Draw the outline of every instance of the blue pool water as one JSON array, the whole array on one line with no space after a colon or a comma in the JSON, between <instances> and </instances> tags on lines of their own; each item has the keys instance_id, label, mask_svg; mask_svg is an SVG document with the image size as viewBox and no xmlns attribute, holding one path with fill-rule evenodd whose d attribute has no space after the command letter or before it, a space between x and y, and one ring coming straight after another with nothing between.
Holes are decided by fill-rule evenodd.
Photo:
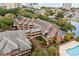
<instances>
[{"instance_id":1,"label":"blue pool water","mask_svg":"<svg viewBox=\"0 0 79 59\"><path fill-rule=\"evenodd\" d=\"M77 46L67 50L67 53L71 56L79 56L79 45Z\"/></svg>"}]
</instances>

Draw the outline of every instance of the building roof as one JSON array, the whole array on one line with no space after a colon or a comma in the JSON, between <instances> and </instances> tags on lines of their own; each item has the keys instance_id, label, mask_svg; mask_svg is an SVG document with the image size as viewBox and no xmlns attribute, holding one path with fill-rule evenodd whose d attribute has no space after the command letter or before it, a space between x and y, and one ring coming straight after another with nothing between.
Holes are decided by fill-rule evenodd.
<instances>
[{"instance_id":1,"label":"building roof","mask_svg":"<svg viewBox=\"0 0 79 59\"><path fill-rule=\"evenodd\" d=\"M42 31L41 30L41 28L36 28L38 29L31 29L31 33L36 32Z\"/></svg>"},{"instance_id":2,"label":"building roof","mask_svg":"<svg viewBox=\"0 0 79 59\"><path fill-rule=\"evenodd\" d=\"M25 33L26 32L22 30L19 30L15 31L7 31L0 33L0 53L3 54L9 53L14 50L19 49L21 51L27 50L32 48L31 45L31 44L30 40L26 38Z\"/></svg>"},{"instance_id":3,"label":"building roof","mask_svg":"<svg viewBox=\"0 0 79 59\"><path fill-rule=\"evenodd\" d=\"M24 16L19 16L15 19L14 20L14 25L20 24L25 25L33 25L34 22L32 22L34 21L29 18L23 17Z\"/></svg>"},{"instance_id":4,"label":"building roof","mask_svg":"<svg viewBox=\"0 0 79 59\"><path fill-rule=\"evenodd\" d=\"M40 25L42 29L41 29L43 34L48 33L46 36L48 37L52 37L55 36L56 32L58 31L58 33L59 31L58 36L61 36L65 33L58 28L60 27L55 24L52 24L48 22L43 20L37 19L36 22L36 24Z\"/></svg>"},{"instance_id":5,"label":"building roof","mask_svg":"<svg viewBox=\"0 0 79 59\"><path fill-rule=\"evenodd\" d=\"M58 31L58 36L63 36L67 33L61 30Z\"/></svg>"},{"instance_id":6,"label":"building roof","mask_svg":"<svg viewBox=\"0 0 79 59\"><path fill-rule=\"evenodd\" d=\"M37 19L35 23L39 25L43 28L47 28L47 27L50 23L46 21L39 19Z\"/></svg>"}]
</instances>

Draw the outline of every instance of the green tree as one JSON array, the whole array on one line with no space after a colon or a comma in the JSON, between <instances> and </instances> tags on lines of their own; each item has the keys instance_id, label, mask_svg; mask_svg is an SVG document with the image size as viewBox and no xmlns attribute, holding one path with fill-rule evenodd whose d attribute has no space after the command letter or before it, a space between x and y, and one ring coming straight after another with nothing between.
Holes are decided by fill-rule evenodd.
<instances>
[{"instance_id":1,"label":"green tree","mask_svg":"<svg viewBox=\"0 0 79 59\"><path fill-rule=\"evenodd\" d=\"M3 8L0 8L0 15L3 16L7 13L7 10Z\"/></svg>"},{"instance_id":2,"label":"green tree","mask_svg":"<svg viewBox=\"0 0 79 59\"><path fill-rule=\"evenodd\" d=\"M30 18L33 18L34 14L25 10L26 9L20 9L18 12L19 15Z\"/></svg>"},{"instance_id":3,"label":"green tree","mask_svg":"<svg viewBox=\"0 0 79 59\"><path fill-rule=\"evenodd\" d=\"M55 14L56 13L51 10L47 10L46 14L49 16L50 15L51 16Z\"/></svg>"},{"instance_id":4,"label":"green tree","mask_svg":"<svg viewBox=\"0 0 79 59\"><path fill-rule=\"evenodd\" d=\"M62 18L64 18L64 13L62 12L58 12L56 16L57 19Z\"/></svg>"},{"instance_id":5,"label":"green tree","mask_svg":"<svg viewBox=\"0 0 79 59\"><path fill-rule=\"evenodd\" d=\"M71 14L67 16L70 18L72 18L74 16Z\"/></svg>"},{"instance_id":6,"label":"green tree","mask_svg":"<svg viewBox=\"0 0 79 59\"><path fill-rule=\"evenodd\" d=\"M67 19L63 18L58 20L57 21L57 25L60 26L60 29L67 32L70 30L71 31L76 29L76 27L69 22L68 21Z\"/></svg>"},{"instance_id":7,"label":"green tree","mask_svg":"<svg viewBox=\"0 0 79 59\"><path fill-rule=\"evenodd\" d=\"M58 56L59 55L59 51L57 47L53 46L50 46L48 49L48 54L52 56Z\"/></svg>"},{"instance_id":8,"label":"green tree","mask_svg":"<svg viewBox=\"0 0 79 59\"><path fill-rule=\"evenodd\" d=\"M18 14L18 10L19 12L20 8L14 8L12 9L8 9L7 11L7 15L9 13L13 14L17 16Z\"/></svg>"},{"instance_id":9,"label":"green tree","mask_svg":"<svg viewBox=\"0 0 79 59\"><path fill-rule=\"evenodd\" d=\"M0 18L0 28L4 29L7 30L5 29L10 29L13 25L13 20L15 16L12 14L6 14L6 15Z\"/></svg>"},{"instance_id":10,"label":"green tree","mask_svg":"<svg viewBox=\"0 0 79 59\"><path fill-rule=\"evenodd\" d=\"M73 39L74 39L75 33L67 33L64 38L64 40L69 41Z\"/></svg>"},{"instance_id":11,"label":"green tree","mask_svg":"<svg viewBox=\"0 0 79 59\"><path fill-rule=\"evenodd\" d=\"M5 30L11 28L9 26L4 23L2 23L1 26L1 28Z\"/></svg>"},{"instance_id":12,"label":"green tree","mask_svg":"<svg viewBox=\"0 0 79 59\"><path fill-rule=\"evenodd\" d=\"M44 9L45 10L49 10L49 7L43 7L45 6L41 7L42 11Z\"/></svg>"}]
</instances>

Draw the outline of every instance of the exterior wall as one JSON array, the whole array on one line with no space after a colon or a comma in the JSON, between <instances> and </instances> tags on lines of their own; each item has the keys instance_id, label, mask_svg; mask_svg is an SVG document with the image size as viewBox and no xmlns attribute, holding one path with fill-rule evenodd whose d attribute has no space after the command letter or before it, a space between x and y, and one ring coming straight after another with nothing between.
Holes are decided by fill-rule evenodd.
<instances>
[{"instance_id":1,"label":"exterior wall","mask_svg":"<svg viewBox=\"0 0 79 59\"><path fill-rule=\"evenodd\" d=\"M3 8L7 9L6 8L6 4L4 3L0 3L0 7Z\"/></svg>"},{"instance_id":2,"label":"exterior wall","mask_svg":"<svg viewBox=\"0 0 79 59\"><path fill-rule=\"evenodd\" d=\"M20 7L21 7L21 4L19 3L7 3L6 5L7 9L15 8Z\"/></svg>"},{"instance_id":3,"label":"exterior wall","mask_svg":"<svg viewBox=\"0 0 79 59\"><path fill-rule=\"evenodd\" d=\"M70 3L63 3L63 8L70 9L72 4Z\"/></svg>"}]
</instances>

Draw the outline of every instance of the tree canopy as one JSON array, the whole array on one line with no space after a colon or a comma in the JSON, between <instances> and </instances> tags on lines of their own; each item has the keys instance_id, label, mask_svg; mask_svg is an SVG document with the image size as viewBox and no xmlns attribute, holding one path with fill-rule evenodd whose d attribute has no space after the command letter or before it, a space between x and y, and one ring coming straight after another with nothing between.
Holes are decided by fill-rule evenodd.
<instances>
[{"instance_id":1,"label":"tree canopy","mask_svg":"<svg viewBox=\"0 0 79 59\"><path fill-rule=\"evenodd\" d=\"M0 20L0 28L5 29L9 29L13 24L13 20L15 16L16 15L10 14L6 14L6 15L1 17Z\"/></svg>"}]
</instances>

